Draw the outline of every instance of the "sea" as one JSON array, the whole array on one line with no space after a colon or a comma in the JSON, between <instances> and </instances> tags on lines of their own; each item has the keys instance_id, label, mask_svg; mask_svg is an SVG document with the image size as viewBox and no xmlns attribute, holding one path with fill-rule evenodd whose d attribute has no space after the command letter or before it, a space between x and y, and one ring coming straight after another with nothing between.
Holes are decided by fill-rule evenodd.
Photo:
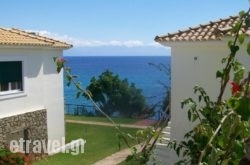
<instances>
[{"instance_id":1,"label":"sea","mask_svg":"<svg viewBox=\"0 0 250 165\"><path fill-rule=\"evenodd\" d=\"M162 101L166 92L166 86L170 86L170 70L165 68L169 68L171 63L171 56L64 56L67 66L71 68L71 71L73 75L77 76L77 81L80 82L82 87L84 88L89 85L92 77L98 77L104 71L108 70L116 74L122 79L127 79L130 83L134 83L136 87L142 90L142 93L146 99L147 105L152 106L158 104ZM72 85L68 86L65 77L64 80L64 99L65 104L80 105L92 106L90 101L83 97L76 98L77 89Z\"/></svg>"}]
</instances>

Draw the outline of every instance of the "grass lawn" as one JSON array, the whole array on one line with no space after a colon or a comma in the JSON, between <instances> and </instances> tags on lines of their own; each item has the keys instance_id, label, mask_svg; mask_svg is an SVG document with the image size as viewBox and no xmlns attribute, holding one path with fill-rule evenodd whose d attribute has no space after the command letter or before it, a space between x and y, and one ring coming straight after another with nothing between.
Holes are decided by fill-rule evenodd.
<instances>
[{"instance_id":1,"label":"grass lawn","mask_svg":"<svg viewBox=\"0 0 250 165\"><path fill-rule=\"evenodd\" d=\"M81 138L82 138L87 141L84 147L84 153L76 155L66 154L62 153L51 156L48 159L33 163L35 164L33 165L72 165L70 164L77 165L88 165L92 164L97 161L110 155L115 152L119 151L118 146L118 139L116 136L117 131L112 127L91 125L66 123L66 141L69 142L76 139ZM129 128L122 128L125 132L133 134L137 131L137 129ZM122 148L126 147L123 143Z\"/></svg>"},{"instance_id":2,"label":"grass lawn","mask_svg":"<svg viewBox=\"0 0 250 165\"><path fill-rule=\"evenodd\" d=\"M107 122L111 123L110 122L106 117L102 117L90 116L91 117L83 116L79 116L69 115L65 115L65 119L73 120L86 121L92 121L103 122ZM127 118L117 117L113 117L112 119L118 124L132 124L140 120L140 119Z\"/></svg>"}]
</instances>

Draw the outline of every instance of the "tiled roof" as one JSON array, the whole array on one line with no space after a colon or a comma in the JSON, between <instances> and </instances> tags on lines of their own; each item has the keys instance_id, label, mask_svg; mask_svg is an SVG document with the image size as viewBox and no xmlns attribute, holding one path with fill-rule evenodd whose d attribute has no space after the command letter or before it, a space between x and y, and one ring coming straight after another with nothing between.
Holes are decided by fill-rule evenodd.
<instances>
[{"instance_id":1,"label":"tiled roof","mask_svg":"<svg viewBox=\"0 0 250 165\"><path fill-rule=\"evenodd\" d=\"M179 30L178 32L174 33L168 33L167 35L157 36L155 37L155 41L158 42L169 42L188 41L203 41L220 40L225 36L232 36L231 32L230 31L233 25L238 21L239 21L239 17L237 16L229 16L231 17L225 19L221 19L217 21L211 21L207 24L200 25L196 27L190 27L189 29L183 30ZM242 29L246 35L250 36L250 29L244 30L246 29Z\"/></svg>"},{"instance_id":2,"label":"tiled roof","mask_svg":"<svg viewBox=\"0 0 250 165\"><path fill-rule=\"evenodd\" d=\"M56 40L38 35L36 33L32 33L24 31L17 29L8 29L0 28L0 45L5 45L28 46L38 46L43 47L60 48L64 49L71 48L72 46L72 45Z\"/></svg>"}]
</instances>

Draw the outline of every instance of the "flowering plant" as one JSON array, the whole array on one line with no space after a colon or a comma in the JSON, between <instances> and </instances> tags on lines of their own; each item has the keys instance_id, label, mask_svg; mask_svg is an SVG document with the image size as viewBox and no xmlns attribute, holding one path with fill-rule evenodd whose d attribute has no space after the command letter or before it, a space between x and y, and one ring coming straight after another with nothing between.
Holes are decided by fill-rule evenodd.
<instances>
[{"instance_id":1,"label":"flowering plant","mask_svg":"<svg viewBox=\"0 0 250 165\"><path fill-rule=\"evenodd\" d=\"M230 82L230 83L232 86L232 95L236 95L239 91L240 93L240 88L239 84L238 84L233 81Z\"/></svg>"},{"instance_id":2,"label":"flowering plant","mask_svg":"<svg viewBox=\"0 0 250 165\"><path fill-rule=\"evenodd\" d=\"M176 164L207 165L214 165L221 164L223 165L238 164L240 160L244 155L244 140L250 136L250 71L245 74L245 67L237 60L237 53L245 40L245 35L241 32L250 27L250 17L249 12L240 12L239 16L241 20L232 27L231 33L235 36L234 40L227 43L230 50L230 53L228 57L222 59L222 63L225 67L221 70L217 71L216 76L220 81L220 88L217 100L212 101L203 88L198 86L194 87L194 93L198 95L198 103L191 98L186 99L181 103L183 107L188 107L188 120L196 124L191 131L187 132L184 137L184 140L179 142L175 141L169 143L169 147L174 149L178 155L182 155L182 159ZM232 95L227 99L223 101L223 97L229 83L231 86L231 91ZM247 45L247 52L250 56L250 41ZM233 75L233 79L229 78Z\"/></svg>"}]
</instances>

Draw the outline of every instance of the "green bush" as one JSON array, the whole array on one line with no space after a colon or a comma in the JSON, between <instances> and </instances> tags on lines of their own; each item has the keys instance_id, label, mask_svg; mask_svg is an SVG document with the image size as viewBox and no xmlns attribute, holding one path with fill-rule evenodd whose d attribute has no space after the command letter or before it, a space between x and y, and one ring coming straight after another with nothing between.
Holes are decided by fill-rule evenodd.
<instances>
[{"instance_id":1,"label":"green bush","mask_svg":"<svg viewBox=\"0 0 250 165\"><path fill-rule=\"evenodd\" d=\"M30 165L31 161L29 160L31 160L29 156L25 155L25 154L20 152L14 153L12 153L8 147L5 147L0 149L0 165Z\"/></svg>"}]
</instances>

